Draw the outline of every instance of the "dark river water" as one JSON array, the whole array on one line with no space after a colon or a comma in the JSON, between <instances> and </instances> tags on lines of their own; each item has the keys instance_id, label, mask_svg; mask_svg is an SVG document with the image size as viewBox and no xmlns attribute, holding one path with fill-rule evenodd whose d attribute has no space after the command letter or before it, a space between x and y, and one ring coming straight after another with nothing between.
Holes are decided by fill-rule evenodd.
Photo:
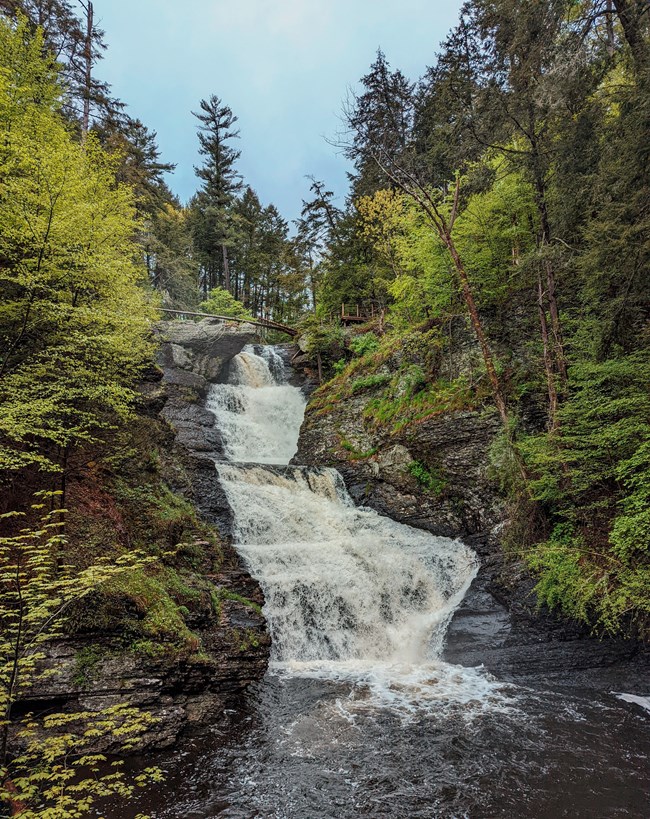
<instances>
[{"instance_id":1,"label":"dark river water","mask_svg":"<svg viewBox=\"0 0 650 819\"><path fill-rule=\"evenodd\" d=\"M210 817L294 819L351 819L355 817L494 817L552 819L559 817L650 817L648 715L640 707L591 690L567 692L539 691L509 686L501 700L432 706L411 712L370 704L362 691L338 682L268 676L251 695L246 714L233 729L187 744L159 762L169 775L157 794L148 793L138 807L159 819L206 819Z\"/></svg>"},{"instance_id":2,"label":"dark river water","mask_svg":"<svg viewBox=\"0 0 650 819\"><path fill-rule=\"evenodd\" d=\"M168 775L161 786L142 794L130 817L141 811L157 819L260 818L266 819L441 818L451 817L527 819L650 817L650 683L637 673L620 668L582 675L556 668L553 679L502 682L483 670L444 661L449 624L477 574L478 558L465 544L413 529L353 505L336 471L286 466L295 451L305 400L288 382L281 357L270 348L245 350L234 362L228 384L214 386L209 403L223 436L228 461L215 464L234 515L233 537L239 551L264 590L273 646L270 672L251 692L232 724L142 764L159 764ZM479 628L469 639L474 658L488 641ZM623 701L616 692L632 692L631 701Z\"/></svg>"}]
</instances>

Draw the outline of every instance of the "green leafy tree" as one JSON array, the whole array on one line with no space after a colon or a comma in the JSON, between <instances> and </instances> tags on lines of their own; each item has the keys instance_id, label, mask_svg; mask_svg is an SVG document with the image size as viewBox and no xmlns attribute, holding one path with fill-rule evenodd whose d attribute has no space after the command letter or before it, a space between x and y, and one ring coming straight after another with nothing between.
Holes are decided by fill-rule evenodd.
<instances>
[{"instance_id":1,"label":"green leafy tree","mask_svg":"<svg viewBox=\"0 0 650 819\"><path fill-rule=\"evenodd\" d=\"M221 288L214 288L210 293L207 300L200 303L200 308L203 312L221 316L226 316L236 318L253 318L252 314L248 311L242 303L236 300L230 292Z\"/></svg>"},{"instance_id":2,"label":"green leafy tree","mask_svg":"<svg viewBox=\"0 0 650 819\"><path fill-rule=\"evenodd\" d=\"M44 681L57 672L44 665L48 643L64 634L65 618L71 607L106 582L144 567L151 560L127 553L111 564L108 560L80 569L64 562L66 547L61 510L46 511L46 505L55 499L47 493L42 493L42 500L32 506L31 517L41 515L34 525L20 528L19 521L28 522L24 512L0 515L0 526L14 532L0 537L0 799L11 807L12 815L28 818L49 816L53 819L68 819L93 814L95 800L110 796L129 798L137 787L162 778L158 769L150 768L132 781L120 769L120 762L111 765L101 749L109 744L124 751L134 747L143 733L151 729L155 721L150 715L135 708L120 704L95 711L65 713L29 714L20 718L14 715L15 706L26 698L36 682Z\"/></svg>"},{"instance_id":3,"label":"green leafy tree","mask_svg":"<svg viewBox=\"0 0 650 819\"><path fill-rule=\"evenodd\" d=\"M74 140L59 113L61 92L52 63L42 57L42 36L30 37L24 24L13 30L5 20L0 25L0 125L4 174L0 200L0 279L2 290L0 305L0 470L10 471L32 464L46 470L64 470L69 450L99 439L117 420L129 417L136 379L151 355L150 326L157 313L139 282L141 273L134 261L134 211L132 190L115 183L116 162L102 151L92 133L82 146Z\"/></svg>"}]
</instances>

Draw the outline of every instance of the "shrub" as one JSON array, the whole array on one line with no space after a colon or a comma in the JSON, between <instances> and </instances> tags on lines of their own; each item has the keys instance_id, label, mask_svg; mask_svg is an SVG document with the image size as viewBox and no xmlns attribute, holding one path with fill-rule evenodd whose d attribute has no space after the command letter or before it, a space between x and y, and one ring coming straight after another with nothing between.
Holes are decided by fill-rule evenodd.
<instances>
[{"instance_id":1,"label":"shrub","mask_svg":"<svg viewBox=\"0 0 650 819\"><path fill-rule=\"evenodd\" d=\"M407 467L410 473L426 491L430 491L437 495L441 495L446 487L447 483L438 470L431 470L421 461L412 461Z\"/></svg>"},{"instance_id":2,"label":"shrub","mask_svg":"<svg viewBox=\"0 0 650 819\"><path fill-rule=\"evenodd\" d=\"M373 353L379 348L380 344L379 340L375 334L370 332L357 336L350 341L350 347L356 355L361 356L371 353Z\"/></svg>"}]
</instances>

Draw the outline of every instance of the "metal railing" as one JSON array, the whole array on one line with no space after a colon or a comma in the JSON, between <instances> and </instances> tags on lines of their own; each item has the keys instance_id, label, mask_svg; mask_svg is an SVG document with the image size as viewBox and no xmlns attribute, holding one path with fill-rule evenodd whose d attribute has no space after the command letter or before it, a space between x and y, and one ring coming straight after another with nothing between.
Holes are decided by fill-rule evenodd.
<instances>
[{"instance_id":1,"label":"metal railing","mask_svg":"<svg viewBox=\"0 0 650 819\"><path fill-rule=\"evenodd\" d=\"M298 331L294 328L266 319L249 319L187 311L169 309L167 308L160 308L161 312L173 314L184 317L185 316L207 318L217 319L226 322L231 322L249 324L275 330L286 334L293 338L298 335Z\"/></svg>"}]
</instances>

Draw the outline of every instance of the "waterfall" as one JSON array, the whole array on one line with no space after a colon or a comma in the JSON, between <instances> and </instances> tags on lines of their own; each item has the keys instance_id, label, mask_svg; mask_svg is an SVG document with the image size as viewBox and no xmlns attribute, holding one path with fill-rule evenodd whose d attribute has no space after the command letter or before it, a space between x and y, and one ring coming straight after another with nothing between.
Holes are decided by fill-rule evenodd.
<instances>
[{"instance_id":1,"label":"waterfall","mask_svg":"<svg viewBox=\"0 0 650 819\"><path fill-rule=\"evenodd\" d=\"M282 357L272 347L264 348L257 354L254 347L249 346L231 361L228 384L213 385L208 396L207 408L215 414L224 444L225 456L232 462L251 462L263 464L287 464L296 452L299 432L305 408L305 400L300 390L286 384L285 366Z\"/></svg>"},{"instance_id":2,"label":"waterfall","mask_svg":"<svg viewBox=\"0 0 650 819\"><path fill-rule=\"evenodd\" d=\"M228 383L213 386L208 404L225 441L227 461L217 463L220 480L234 514L233 540L265 593L265 610L273 640L271 670L277 673L359 681L381 698L400 696L422 699L453 697L469 700L481 697L487 678L470 669L463 669L440 662L447 625L477 572L476 554L460 541L434 536L354 505L339 474L333 469L287 466L296 449L305 403L300 390L289 385L283 361L274 348L247 348L232 361Z\"/></svg>"}]
</instances>

